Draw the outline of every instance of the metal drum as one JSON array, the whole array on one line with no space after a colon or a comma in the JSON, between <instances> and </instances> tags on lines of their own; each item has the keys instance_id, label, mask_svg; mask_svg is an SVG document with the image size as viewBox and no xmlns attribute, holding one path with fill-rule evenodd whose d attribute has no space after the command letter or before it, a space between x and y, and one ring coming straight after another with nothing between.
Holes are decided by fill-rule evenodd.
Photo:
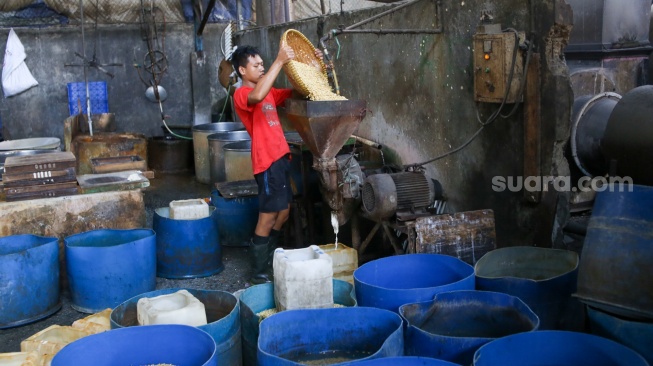
<instances>
[{"instance_id":1,"label":"metal drum","mask_svg":"<svg viewBox=\"0 0 653 366\"><path fill-rule=\"evenodd\" d=\"M217 365L217 358L216 345L212 337L203 330L187 325L167 324L122 328L100 333L82 338L69 344L56 354L52 360L52 366L92 366L137 365L154 365L158 364L210 366Z\"/></svg>"},{"instance_id":2,"label":"metal drum","mask_svg":"<svg viewBox=\"0 0 653 366\"><path fill-rule=\"evenodd\" d=\"M58 311L61 307L59 287L59 250L58 239L54 237L42 237L29 234L16 235L0 238L0 300L0 329L13 327L29 323L46 317Z\"/></svg>"},{"instance_id":3,"label":"metal drum","mask_svg":"<svg viewBox=\"0 0 653 366\"><path fill-rule=\"evenodd\" d=\"M147 147L148 155L148 163L149 169L156 171L158 173L167 173L172 174L192 172L194 166L192 142L191 140L175 138L173 135L167 136L157 136L149 138Z\"/></svg>"},{"instance_id":4,"label":"metal drum","mask_svg":"<svg viewBox=\"0 0 653 366\"><path fill-rule=\"evenodd\" d=\"M170 207L164 207L155 209L153 221L153 229L157 232L156 249L157 276L167 278L189 278L204 277L220 273L224 268L222 261L222 251L218 235L217 210L213 207L209 207L210 216L200 219L182 220L170 219Z\"/></svg>"},{"instance_id":5,"label":"metal drum","mask_svg":"<svg viewBox=\"0 0 653 366\"><path fill-rule=\"evenodd\" d=\"M211 182L210 175L210 166L209 151L208 136L220 132L240 130L244 130L244 125L240 122L216 122L192 126L192 130L193 142L195 174L198 181L205 184L209 184Z\"/></svg>"},{"instance_id":6,"label":"metal drum","mask_svg":"<svg viewBox=\"0 0 653 366\"><path fill-rule=\"evenodd\" d=\"M234 365L240 365L242 361L240 313L240 305L238 300L233 294L224 291L199 289L183 288L188 291L206 307L207 324L196 327L206 332L213 338L216 344L217 365L229 366ZM181 288L159 290L141 294L122 303L111 312L110 321L112 329L134 326L138 326L137 311L138 300L142 298L150 298L174 293L183 289Z\"/></svg>"},{"instance_id":7,"label":"metal drum","mask_svg":"<svg viewBox=\"0 0 653 366\"><path fill-rule=\"evenodd\" d=\"M209 151L210 173L210 184L225 182L226 178L224 154L224 146L230 143L252 140L248 132L244 130L239 130L237 131L221 132L209 135L208 138Z\"/></svg>"},{"instance_id":8,"label":"metal drum","mask_svg":"<svg viewBox=\"0 0 653 366\"><path fill-rule=\"evenodd\" d=\"M225 169L225 181L231 181L250 180L254 179L251 156L251 140L243 141L231 143L224 145L223 149Z\"/></svg>"},{"instance_id":9,"label":"metal drum","mask_svg":"<svg viewBox=\"0 0 653 366\"><path fill-rule=\"evenodd\" d=\"M602 192L597 193L588 227L578 271L577 296L581 301L612 314L649 321L653 318L653 279L651 265L653 259L653 186L632 185L632 191L619 192L616 186Z\"/></svg>"},{"instance_id":10,"label":"metal drum","mask_svg":"<svg viewBox=\"0 0 653 366\"><path fill-rule=\"evenodd\" d=\"M154 290L156 286L156 235L154 231L149 229L131 229L127 230L105 229L100 229L70 236L64 239L66 265L72 300L71 306L78 311L86 313L93 313L101 311L107 308L113 308L125 300L138 294Z\"/></svg>"}]
</instances>

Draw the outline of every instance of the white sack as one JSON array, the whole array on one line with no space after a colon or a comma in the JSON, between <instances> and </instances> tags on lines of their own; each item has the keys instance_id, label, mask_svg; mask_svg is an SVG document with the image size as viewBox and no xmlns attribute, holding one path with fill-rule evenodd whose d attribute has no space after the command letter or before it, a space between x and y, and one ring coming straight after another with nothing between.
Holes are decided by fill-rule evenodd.
<instances>
[{"instance_id":1,"label":"white sack","mask_svg":"<svg viewBox=\"0 0 653 366\"><path fill-rule=\"evenodd\" d=\"M6 47L2 72L2 85L5 98L24 92L34 86L39 84L34 78L25 63L26 56L24 48L18 37L12 28L9 34Z\"/></svg>"}]
</instances>

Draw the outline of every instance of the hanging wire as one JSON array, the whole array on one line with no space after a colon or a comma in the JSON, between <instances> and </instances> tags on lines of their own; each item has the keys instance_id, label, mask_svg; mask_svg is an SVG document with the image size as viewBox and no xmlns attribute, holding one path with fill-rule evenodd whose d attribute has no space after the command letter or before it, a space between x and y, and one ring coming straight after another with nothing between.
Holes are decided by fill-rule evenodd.
<instances>
[{"instance_id":1,"label":"hanging wire","mask_svg":"<svg viewBox=\"0 0 653 366\"><path fill-rule=\"evenodd\" d=\"M484 128L492 123L500 116L505 119L511 117L515 112L520 103L516 102L512 110L506 115L502 115L501 113L506 103L511 87L516 65L516 59L519 47L519 34L514 28L508 28L502 31L505 32L513 32L515 36L515 41L508 80L506 90L500 106L484 121L481 119L477 108L476 111L476 116L477 120L481 125L479 129L467 140L460 146L443 154L431 159L420 163L404 165L405 168L410 169L414 169L447 157L467 147L480 133ZM523 95L524 85L525 87L526 74L532 51L532 41L526 41L528 44L528 50L524 66L522 78L517 99L518 99Z\"/></svg>"}]
</instances>

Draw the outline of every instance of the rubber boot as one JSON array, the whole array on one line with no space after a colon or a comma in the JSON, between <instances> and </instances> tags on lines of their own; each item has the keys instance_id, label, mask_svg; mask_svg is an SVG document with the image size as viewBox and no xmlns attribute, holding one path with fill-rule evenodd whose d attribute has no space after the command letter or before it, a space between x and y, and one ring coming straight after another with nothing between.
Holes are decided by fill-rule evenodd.
<instances>
[{"instance_id":1,"label":"rubber boot","mask_svg":"<svg viewBox=\"0 0 653 366\"><path fill-rule=\"evenodd\" d=\"M279 236L270 236L268 243L268 261L267 265L271 270L273 263L274 253L276 249L279 242Z\"/></svg>"},{"instance_id":2,"label":"rubber boot","mask_svg":"<svg viewBox=\"0 0 653 366\"><path fill-rule=\"evenodd\" d=\"M250 279L250 283L255 284L260 284L268 282L271 282L270 278L267 273L269 253L268 248L268 243L255 245L251 241L249 249L251 251L252 265L252 275Z\"/></svg>"}]
</instances>

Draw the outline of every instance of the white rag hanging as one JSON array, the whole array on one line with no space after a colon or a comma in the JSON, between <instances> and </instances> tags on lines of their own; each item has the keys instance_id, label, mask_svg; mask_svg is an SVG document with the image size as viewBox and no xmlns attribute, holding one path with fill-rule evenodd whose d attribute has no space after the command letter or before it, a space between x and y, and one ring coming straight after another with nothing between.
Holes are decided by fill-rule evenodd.
<instances>
[{"instance_id":1,"label":"white rag hanging","mask_svg":"<svg viewBox=\"0 0 653 366\"><path fill-rule=\"evenodd\" d=\"M2 72L2 85L5 98L21 93L38 84L25 63L26 55L24 47L12 27L9 33L6 46L4 61Z\"/></svg>"}]
</instances>

